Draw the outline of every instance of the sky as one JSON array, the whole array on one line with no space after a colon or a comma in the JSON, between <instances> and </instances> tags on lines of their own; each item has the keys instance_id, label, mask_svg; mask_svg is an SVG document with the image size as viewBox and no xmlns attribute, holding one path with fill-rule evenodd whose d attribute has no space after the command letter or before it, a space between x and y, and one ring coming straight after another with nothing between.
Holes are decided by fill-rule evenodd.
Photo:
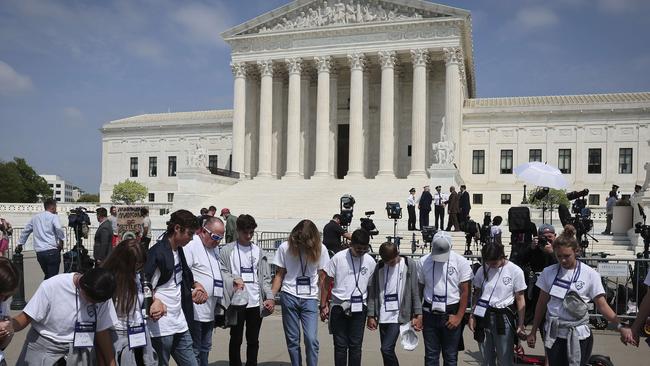
<instances>
[{"instance_id":1,"label":"sky","mask_svg":"<svg viewBox=\"0 0 650 366\"><path fill-rule=\"evenodd\" d=\"M101 176L101 126L112 120L142 114L232 108L232 81L229 46L218 36L222 31L289 2L285 0L104 0L100 1L80 0L0 0L0 160L23 157L41 174L57 174L90 193L98 193ZM447 0L438 3L471 10L473 20L474 57L478 97L522 96L650 91L650 42L647 37L650 20L650 0Z\"/></svg>"}]
</instances>

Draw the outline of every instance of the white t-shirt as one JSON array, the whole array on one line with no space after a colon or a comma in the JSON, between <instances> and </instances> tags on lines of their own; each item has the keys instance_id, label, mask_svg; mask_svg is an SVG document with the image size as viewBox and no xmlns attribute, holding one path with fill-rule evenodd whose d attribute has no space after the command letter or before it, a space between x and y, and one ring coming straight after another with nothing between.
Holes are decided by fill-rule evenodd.
<instances>
[{"instance_id":1,"label":"white t-shirt","mask_svg":"<svg viewBox=\"0 0 650 366\"><path fill-rule=\"evenodd\" d=\"M401 303L404 292L405 282L407 281L402 280L403 274L406 270L404 259L400 257L399 263L393 267L386 265L380 270L384 272L384 277L385 283L379 283L382 291L377 291L384 294L398 294L398 303ZM399 307L395 310L390 311L386 309L384 298L380 296L380 302L379 323L383 324L394 323L399 323Z\"/></svg>"},{"instance_id":2,"label":"white t-shirt","mask_svg":"<svg viewBox=\"0 0 650 366\"><path fill-rule=\"evenodd\" d=\"M252 243L249 245L241 245L236 242L235 247L231 253L231 267L232 274L236 277L242 277L241 267L246 268L253 267L252 282L245 282L244 286L248 293L249 300L248 303L247 308L257 307L260 306L260 291L258 274L258 270L260 255L260 250L258 246Z\"/></svg>"},{"instance_id":3,"label":"white t-shirt","mask_svg":"<svg viewBox=\"0 0 650 366\"><path fill-rule=\"evenodd\" d=\"M154 297L164 303L167 308L167 314L162 317L157 321L153 321L150 317L146 323L150 331L151 337L156 337L167 336L188 331L188 326L182 308L182 304L181 299L182 295L181 290L181 283L177 279L182 277L182 268L177 250L172 250L174 259L174 268L181 266L181 274L173 273L169 280L163 284L157 284L160 277L160 270L156 268L152 280L152 285L154 288Z\"/></svg>"},{"instance_id":4,"label":"white t-shirt","mask_svg":"<svg viewBox=\"0 0 650 366\"><path fill-rule=\"evenodd\" d=\"M289 252L289 244L285 241L279 247L274 256L273 263L277 266L286 269L286 273L282 285L281 291L300 298L311 299L318 299L318 271L323 269L330 260L328 255L327 248L321 244L321 253L319 262L315 263L311 263L307 262L306 255L296 256ZM306 276L310 278L310 295L298 295L296 280L300 276Z\"/></svg>"},{"instance_id":5,"label":"white t-shirt","mask_svg":"<svg viewBox=\"0 0 650 366\"><path fill-rule=\"evenodd\" d=\"M376 263L370 255L364 253L363 257L352 257L349 248L335 254L327 264L324 269L328 276L334 278L334 285L331 294L341 301L346 301L350 300L352 295L357 296L362 294L364 303L366 304L368 283L375 269Z\"/></svg>"},{"instance_id":6,"label":"white t-shirt","mask_svg":"<svg viewBox=\"0 0 650 366\"><path fill-rule=\"evenodd\" d=\"M488 268L488 279L484 282L484 267L479 268L473 280L473 286L482 290L480 299L488 301L490 307L499 309L504 308L513 304L515 300L515 294L526 289L524 274L520 267L509 261L507 261L501 268Z\"/></svg>"},{"instance_id":7,"label":"white t-shirt","mask_svg":"<svg viewBox=\"0 0 650 366\"><path fill-rule=\"evenodd\" d=\"M128 322L131 326L135 326L139 325L143 322L143 318L141 310L144 299L141 283L140 275L138 272L135 279L137 294L137 298L132 309L130 311L128 315ZM115 309L117 315L116 320L113 326L115 330L123 331L127 330L127 314L120 315L117 308Z\"/></svg>"},{"instance_id":8,"label":"white t-shirt","mask_svg":"<svg viewBox=\"0 0 650 366\"><path fill-rule=\"evenodd\" d=\"M219 264L218 256L215 249L209 249L205 247L201 239L198 235L194 235L194 239L183 248L187 264L194 276L194 280L199 282L205 288L208 295L208 300L202 304L194 304L194 320L202 322L209 322L214 320L214 311L217 300L215 296L214 279L223 281ZM223 282L221 287L223 290Z\"/></svg>"},{"instance_id":9,"label":"white t-shirt","mask_svg":"<svg viewBox=\"0 0 650 366\"><path fill-rule=\"evenodd\" d=\"M60 343L70 343L74 341L75 322L96 322L96 331L99 332L111 328L117 319L112 300L96 304L87 303L80 294L78 296L73 280L74 272L57 275L42 282L23 311L32 319L32 327L42 336L52 341Z\"/></svg>"},{"instance_id":10,"label":"white t-shirt","mask_svg":"<svg viewBox=\"0 0 650 366\"><path fill-rule=\"evenodd\" d=\"M446 305L458 304L460 300L460 292L459 288L461 283L472 280L473 274L469 260L451 250L448 262L443 263L439 262L434 263L429 253L420 259L418 267L418 277L419 283L425 285L424 294L424 300L430 303L432 302L434 287L436 296L442 296L446 294Z\"/></svg>"},{"instance_id":11,"label":"white t-shirt","mask_svg":"<svg viewBox=\"0 0 650 366\"><path fill-rule=\"evenodd\" d=\"M545 327L548 333L550 324L548 320L551 316L558 317L562 320L566 320L570 321L575 320L564 309L562 305L563 300L550 295L551 288L555 280L556 276L560 279L567 281L571 281L570 289L578 293L585 302L590 302L597 296L605 293L599 273L588 265L578 262L575 269L567 270L556 264L546 267L537 280L536 286L549 294L550 298L547 307L546 317L547 321ZM590 330L588 325L583 325L576 328L576 333L580 340L588 338L590 334ZM558 338L566 338L568 333L568 329L558 329ZM561 269L558 276L558 268Z\"/></svg>"}]
</instances>

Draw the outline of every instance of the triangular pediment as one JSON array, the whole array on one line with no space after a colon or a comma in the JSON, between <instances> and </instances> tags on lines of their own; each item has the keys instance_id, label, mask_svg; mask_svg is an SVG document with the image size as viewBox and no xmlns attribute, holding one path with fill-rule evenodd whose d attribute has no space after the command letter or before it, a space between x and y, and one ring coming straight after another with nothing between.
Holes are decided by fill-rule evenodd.
<instances>
[{"instance_id":1,"label":"triangular pediment","mask_svg":"<svg viewBox=\"0 0 650 366\"><path fill-rule=\"evenodd\" d=\"M225 31L221 36L225 38L242 35L262 34L289 31L297 31L324 27L354 25L375 23L450 17L468 17L470 13L465 10L420 0L295 0L281 7L259 16L251 20Z\"/></svg>"}]
</instances>

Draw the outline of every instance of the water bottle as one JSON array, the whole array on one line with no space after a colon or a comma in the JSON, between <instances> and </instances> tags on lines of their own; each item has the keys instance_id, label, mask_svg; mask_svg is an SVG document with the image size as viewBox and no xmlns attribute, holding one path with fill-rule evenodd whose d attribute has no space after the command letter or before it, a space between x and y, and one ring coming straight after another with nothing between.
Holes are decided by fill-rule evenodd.
<instances>
[{"instance_id":1,"label":"water bottle","mask_svg":"<svg viewBox=\"0 0 650 366\"><path fill-rule=\"evenodd\" d=\"M144 298L143 301L142 312L143 318L147 319L150 315L150 308L153 302L153 293L152 286L148 279L143 277L142 286Z\"/></svg>"}]
</instances>

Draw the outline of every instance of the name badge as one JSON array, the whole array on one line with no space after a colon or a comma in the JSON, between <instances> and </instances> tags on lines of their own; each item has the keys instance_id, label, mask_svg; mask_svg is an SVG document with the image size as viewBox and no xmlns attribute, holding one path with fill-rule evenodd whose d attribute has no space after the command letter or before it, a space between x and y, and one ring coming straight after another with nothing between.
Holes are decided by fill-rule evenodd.
<instances>
[{"instance_id":1,"label":"name badge","mask_svg":"<svg viewBox=\"0 0 650 366\"><path fill-rule=\"evenodd\" d=\"M96 322L78 322L78 320L75 324L74 342L73 343L74 348L90 348L94 347L94 340L96 328Z\"/></svg>"},{"instance_id":2,"label":"name badge","mask_svg":"<svg viewBox=\"0 0 650 366\"><path fill-rule=\"evenodd\" d=\"M219 280L215 279L213 281L213 296L216 297L222 298L223 296L224 289L223 288L223 280Z\"/></svg>"},{"instance_id":3,"label":"name badge","mask_svg":"<svg viewBox=\"0 0 650 366\"><path fill-rule=\"evenodd\" d=\"M557 278L554 282L550 290L550 295L560 299L564 299L570 287L571 283L572 282L568 281Z\"/></svg>"},{"instance_id":4,"label":"name badge","mask_svg":"<svg viewBox=\"0 0 650 366\"><path fill-rule=\"evenodd\" d=\"M140 323L139 325L135 326L128 326L127 330L129 347L130 349L134 349L143 347L147 345L147 342L144 323Z\"/></svg>"},{"instance_id":5,"label":"name badge","mask_svg":"<svg viewBox=\"0 0 650 366\"><path fill-rule=\"evenodd\" d=\"M398 295L397 293L393 294L385 294L384 296L385 310L388 311L395 311L399 310L399 306Z\"/></svg>"},{"instance_id":6,"label":"name badge","mask_svg":"<svg viewBox=\"0 0 650 366\"><path fill-rule=\"evenodd\" d=\"M357 296L351 296L351 301L350 299L351 305L351 312L354 313L362 312L363 310L363 297L359 295Z\"/></svg>"},{"instance_id":7,"label":"name badge","mask_svg":"<svg viewBox=\"0 0 650 366\"><path fill-rule=\"evenodd\" d=\"M180 263L174 267L174 273L175 283L177 286L181 284L182 282L182 267Z\"/></svg>"},{"instance_id":8,"label":"name badge","mask_svg":"<svg viewBox=\"0 0 650 366\"><path fill-rule=\"evenodd\" d=\"M296 278L296 287L297 295L311 295L311 278L307 276L300 276Z\"/></svg>"},{"instance_id":9,"label":"name badge","mask_svg":"<svg viewBox=\"0 0 650 366\"><path fill-rule=\"evenodd\" d=\"M437 295L432 295L431 311L447 312L446 311L446 300L447 296L445 295L441 296Z\"/></svg>"},{"instance_id":10,"label":"name badge","mask_svg":"<svg viewBox=\"0 0 650 366\"><path fill-rule=\"evenodd\" d=\"M487 300L479 299L474 310L474 315L480 317L484 317L486 313L489 306L489 302Z\"/></svg>"},{"instance_id":11,"label":"name badge","mask_svg":"<svg viewBox=\"0 0 650 366\"><path fill-rule=\"evenodd\" d=\"M240 271L242 279L245 283L253 283L254 281L254 276L253 267L240 267Z\"/></svg>"}]
</instances>

